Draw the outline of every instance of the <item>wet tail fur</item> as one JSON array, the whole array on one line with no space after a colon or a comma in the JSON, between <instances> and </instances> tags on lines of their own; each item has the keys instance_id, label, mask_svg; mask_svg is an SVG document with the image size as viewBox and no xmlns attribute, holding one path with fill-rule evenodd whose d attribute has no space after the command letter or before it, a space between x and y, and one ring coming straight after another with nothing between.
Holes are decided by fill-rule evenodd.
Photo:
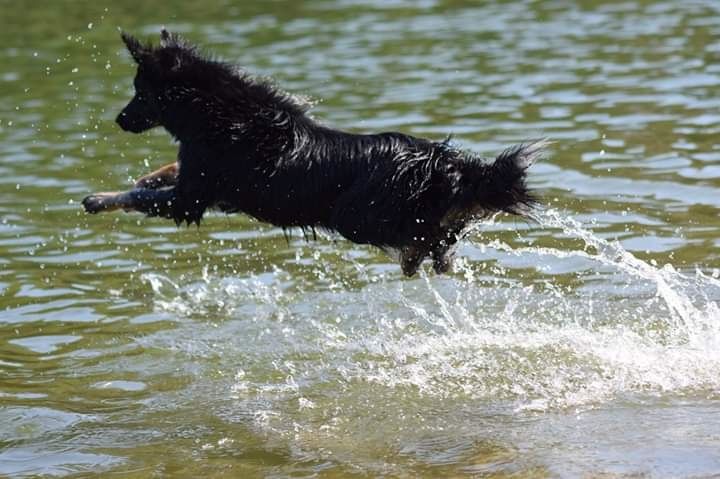
<instances>
[{"instance_id":1,"label":"wet tail fur","mask_svg":"<svg viewBox=\"0 0 720 479\"><path fill-rule=\"evenodd\" d=\"M539 139L516 145L505 150L497 156L494 162L489 164L479 157L472 155L464 155L460 167L459 194L440 222L441 231L425 246L417 244L401 249L400 254L400 261L404 273L409 276L415 273L426 256L431 256L434 270L440 274L451 270L456 242L466 234L472 222L503 212L529 218L540 201L529 188L526 182L527 169L535 163L543 154L549 142L545 139Z\"/></svg>"},{"instance_id":2,"label":"wet tail fur","mask_svg":"<svg viewBox=\"0 0 720 479\"><path fill-rule=\"evenodd\" d=\"M527 169L540 159L549 143L547 139L538 139L510 147L499 154L491 165L475 169L467 173L467 181L472 184L473 194L473 202L490 214L497 212L503 212L526 217L540 201L529 188L526 182Z\"/></svg>"}]
</instances>

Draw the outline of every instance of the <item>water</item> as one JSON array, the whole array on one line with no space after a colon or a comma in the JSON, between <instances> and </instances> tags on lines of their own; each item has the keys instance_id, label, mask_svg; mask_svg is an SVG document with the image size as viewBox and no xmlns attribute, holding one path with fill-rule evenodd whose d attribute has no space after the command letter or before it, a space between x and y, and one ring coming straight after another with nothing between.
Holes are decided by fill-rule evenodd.
<instances>
[{"instance_id":1,"label":"water","mask_svg":"<svg viewBox=\"0 0 720 479\"><path fill-rule=\"evenodd\" d=\"M193 5L173 2L34 2L31 9L0 0L2 54L0 118L0 476L233 477L708 477L720 474L720 146L719 5L715 2L496 2L483 4L443 1L244 2L235 6L212 0ZM119 131L112 120L129 97L133 68L119 40L118 27L142 35L156 35L162 25L182 33L226 59L278 80L286 89L318 100L314 115L330 124L358 131L396 130L439 139L452 132L460 144L490 156L509 143L545 135L555 140L548 158L532 168L532 185L542 193L546 206L531 223L500 216L478 227L460 249L456 272L446 277L427 272L408 280L382 252L328 236L307 243L298 231L288 245L282 231L240 216L211 215L198 230L132 215L84 216L77 202L88 192L128 187L132 179L173 159L176 148L162 131L135 137Z\"/></svg>"}]
</instances>

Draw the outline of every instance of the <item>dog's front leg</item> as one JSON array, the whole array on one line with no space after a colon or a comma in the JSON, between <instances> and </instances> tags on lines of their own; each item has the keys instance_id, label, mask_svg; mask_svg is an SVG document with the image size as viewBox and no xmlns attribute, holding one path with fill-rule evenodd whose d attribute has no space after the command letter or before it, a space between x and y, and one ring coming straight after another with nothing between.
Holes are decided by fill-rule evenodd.
<instances>
[{"instance_id":1,"label":"dog's front leg","mask_svg":"<svg viewBox=\"0 0 720 479\"><path fill-rule=\"evenodd\" d=\"M144 188L155 189L167 186L174 186L178 180L178 163L174 162L166 165L150 173L139 178L135 183L135 188Z\"/></svg>"},{"instance_id":2,"label":"dog's front leg","mask_svg":"<svg viewBox=\"0 0 720 479\"><path fill-rule=\"evenodd\" d=\"M98 193L85 197L82 202L86 212L93 214L105 211L110 211L118 209L123 209L127 211L136 211L144 213L149 216L156 216L166 218L176 218L176 208L177 198L175 188L158 189L138 188L124 192L112 192Z\"/></svg>"},{"instance_id":3,"label":"dog's front leg","mask_svg":"<svg viewBox=\"0 0 720 479\"><path fill-rule=\"evenodd\" d=\"M171 217L167 211L161 211L161 208L154 208L146 203L152 195L148 192L143 193L137 190L154 190L165 187L176 185L178 180L178 163L174 162L166 165L150 173L139 178L135 183L135 189L124 192L102 192L87 196L82 202L86 212L94 214L105 211L111 211L119 209L141 211L153 216ZM167 193L163 193L161 198L155 199L166 199Z\"/></svg>"}]
</instances>

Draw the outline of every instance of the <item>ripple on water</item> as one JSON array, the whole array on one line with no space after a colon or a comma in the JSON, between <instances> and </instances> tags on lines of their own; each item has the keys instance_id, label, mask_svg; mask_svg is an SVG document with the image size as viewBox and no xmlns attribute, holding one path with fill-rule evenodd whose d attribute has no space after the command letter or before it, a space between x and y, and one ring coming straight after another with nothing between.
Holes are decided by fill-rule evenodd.
<instances>
[{"instance_id":1,"label":"ripple on water","mask_svg":"<svg viewBox=\"0 0 720 479\"><path fill-rule=\"evenodd\" d=\"M60 440L55 444L47 444L42 447L33 445L33 440L46 440L52 437L58 438L84 422L92 422L97 419L92 415L82 414L43 407L5 407L0 410L0 421L3 425L4 434L14 436L20 445L12 445L0 451L0 474L18 476L42 474L53 475L64 475L74 468L82 469L94 467L106 468L121 462L118 458L109 455L88 453L69 450Z\"/></svg>"},{"instance_id":2,"label":"ripple on water","mask_svg":"<svg viewBox=\"0 0 720 479\"><path fill-rule=\"evenodd\" d=\"M37 354L43 355L55 352L63 346L80 340L82 337L66 335L42 335L40 336L35 336L9 340L8 343L17 345L29 350Z\"/></svg>"}]
</instances>

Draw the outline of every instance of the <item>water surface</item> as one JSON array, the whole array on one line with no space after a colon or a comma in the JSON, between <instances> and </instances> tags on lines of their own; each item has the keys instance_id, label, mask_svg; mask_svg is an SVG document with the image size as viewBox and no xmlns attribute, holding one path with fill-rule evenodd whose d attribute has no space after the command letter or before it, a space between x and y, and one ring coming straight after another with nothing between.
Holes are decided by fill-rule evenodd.
<instances>
[{"instance_id":1,"label":"water surface","mask_svg":"<svg viewBox=\"0 0 720 479\"><path fill-rule=\"evenodd\" d=\"M37 1L29 5L0 0L0 96L0 476L226 477L706 477L720 474L720 116L720 4L712 1L544 2L379 1L171 2ZM461 261L453 275L403 278L396 264L377 250L328 236L307 243L298 231L288 245L282 231L242 216L210 215L198 230L126 213L86 217L77 203L88 192L127 188L134 178L173 160L177 148L163 131L136 136L121 132L112 120L131 95L133 67L119 40L118 28L155 39L163 24L255 73L274 77L285 89L318 100L313 115L329 124L355 131L397 130L437 139L453 133L458 144L490 156L512 143L544 135L556 141L547 159L533 168L531 181L548 206L532 223L501 216L479 227L460 248Z\"/></svg>"}]
</instances>

